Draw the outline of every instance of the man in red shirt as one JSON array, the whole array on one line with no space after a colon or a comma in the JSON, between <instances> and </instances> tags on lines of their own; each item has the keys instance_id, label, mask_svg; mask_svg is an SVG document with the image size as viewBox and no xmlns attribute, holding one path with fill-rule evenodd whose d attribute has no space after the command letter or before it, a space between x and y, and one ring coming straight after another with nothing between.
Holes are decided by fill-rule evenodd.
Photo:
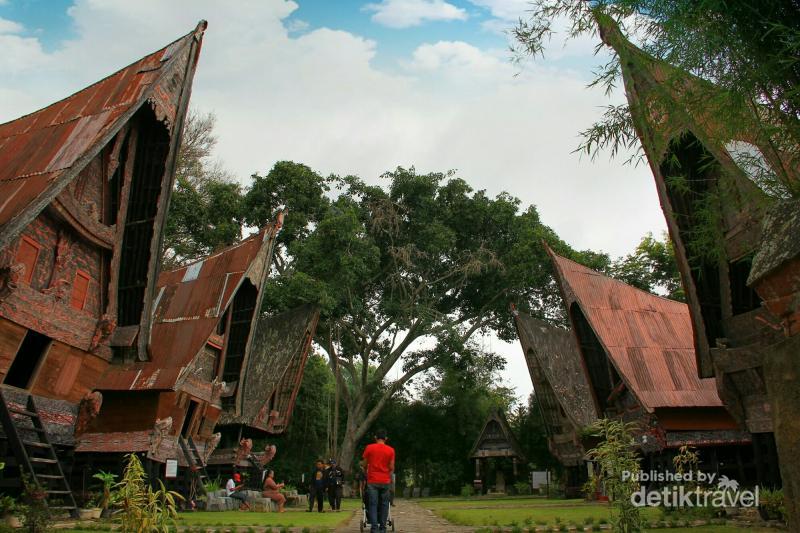
<instances>
[{"instance_id":1,"label":"man in red shirt","mask_svg":"<svg viewBox=\"0 0 800 533\"><path fill-rule=\"evenodd\" d=\"M371 444L366 447L362 456L366 464L366 473L368 505L368 515L372 533L385 533L390 501L391 480L395 465L395 450L390 446L386 445L387 436L385 430L378 430L375 434L375 443Z\"/></svg>"}]
</instances>

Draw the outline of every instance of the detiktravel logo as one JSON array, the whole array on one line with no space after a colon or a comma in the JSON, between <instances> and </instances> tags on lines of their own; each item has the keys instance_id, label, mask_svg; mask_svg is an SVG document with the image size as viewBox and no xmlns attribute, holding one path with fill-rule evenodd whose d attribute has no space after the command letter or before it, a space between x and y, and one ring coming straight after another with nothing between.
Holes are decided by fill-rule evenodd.
<instances>
[{"instance_id":1,"label":"detiktravel logo","mask_svg":"<svg viewBox=\"0 0 800 533\"><path fill-rule=\"evenodd\" d=\"M667 507L759 507L759 487L750 488L742 488L738 481L727 476L698 471L684 473L653 471L623 472L622 480L643 483L667 483L661 487L649 489L643 484L631 496L631 503L636 506Z\"/></svg>"}]
</instances>

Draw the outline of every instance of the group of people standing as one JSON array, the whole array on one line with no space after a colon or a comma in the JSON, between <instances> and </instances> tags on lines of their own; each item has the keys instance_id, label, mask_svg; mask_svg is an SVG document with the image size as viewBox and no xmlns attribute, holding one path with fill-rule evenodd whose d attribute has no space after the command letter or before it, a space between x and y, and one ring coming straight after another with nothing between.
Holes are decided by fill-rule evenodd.
<instances>
[{"instance_id":1,"label":"group of people standing","mask_svg":"<svg viewBox=\"0 0 800 533\"><path fill-rule=\"evenodd\" d=\"M388 514L393 491L393 480L395 465L395 450L386 443L388 434L383 430L377 430L374 436L375 442L366 446L362 456L362 471L355 476L359 484L359 489L362 493L372 533L385 533ZM343 489L345 482L345 473L332 458L327 465L321 460L317 460L308 481L309 497L309 505L308 512L312 512L316 501L317 511L322 514L326 492L331 511L340 512Z\"/></svg>"},{"instance_id":2,"label":"group of people standing","mask_svg":"<svg viewBox=\"0 0 800 533\"><path fill-rule=\"evenodd\" d=\"M393 489L393 478L395 466L395 450L386 444L387 436L385 431L380 430L375 433L375 442L366 446L362 456L364 470L356 476L362 491L372 533L384 533ZM340 511L346 472L331 458L326 465L322 459L316 461L315 466L308 479L309 501L308 512L312 512L315 504L318 512L323 513L326 495L332 512ZM284 512L286 497L280 492L285 484L274 481L274 470L267 470L263 478L263 496L269 498L277 504L279 512ZM245 486L238 471L227 481L226 490L228 497L240 500L242 510L250 509L244 493Z\"/></svg>"},{"instance_id":3,"label":"group of people standing","mask_svg":"<svg viewBox=\"0 0 800 533\"><path fill-rule=\"evenodd\" d=\"M308 482L309 498L309 505L308 512L312 512L316 501L318 512L323 513L324 501L326 493L328 499L331 511L336 512L340 512L345 480L345 474L342 468L338 466L334 459L329 459L327 468L323 460L317 460L314 469L310 474Z\"/></svg>"}]
</instances>

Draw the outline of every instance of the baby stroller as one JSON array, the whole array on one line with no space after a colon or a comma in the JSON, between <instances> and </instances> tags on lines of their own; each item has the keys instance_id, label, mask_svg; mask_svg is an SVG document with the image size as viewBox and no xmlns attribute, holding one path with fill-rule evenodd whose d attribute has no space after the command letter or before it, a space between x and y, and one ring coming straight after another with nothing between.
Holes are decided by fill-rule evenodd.
<instances>
[{"instance_id":1,"label":"baby stroller","mask_svg":"<svg viewBox=\"0 0 800 533\"><path fill-rule=\"evenodd\" d=\"M368 515L368 495L365 486L362 485L362 516L360 522L360 532L363 533L371 526ZM388 510L386 526L388 531L395 532L395 524L392 515L392 511L394 496L394 491L392 487L389 494L390 502Z\"/></svg>"}]
</instances>

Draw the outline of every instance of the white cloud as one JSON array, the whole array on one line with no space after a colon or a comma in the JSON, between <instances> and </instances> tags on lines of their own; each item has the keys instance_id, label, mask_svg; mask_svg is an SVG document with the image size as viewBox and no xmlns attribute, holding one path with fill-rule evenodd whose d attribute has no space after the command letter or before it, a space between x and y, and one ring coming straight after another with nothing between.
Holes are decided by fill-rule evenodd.
<instances>
[{"instance_id":1,"label":"white cloud","mask_svg":"<svg viewBox=\"0 0 800 533\"><path fill-rule=\"evenodd\" d=\"M0 70L6 77L15 78L21 73L41 67L47 59L39 41L35 38L21 36L25 28L19 23L0 17L0 56Z\"/></svg>"},{"instance_id":2,"label":"white cloud","mask_svg":"<svg viewBox=\"0 0 800 533\"><path fill-rule=\"evenodd\" d=\"M517 23L520 19L525 20L530 16L531 0L469 0L472 4L487 9L492 17L481 24L485 30L500 34L507 34ZM570 22L565 16L554 21L552 26L554 34L547 45L546 53L550 59L558 59L590 56L599 40L590 35L583 35L576 37L569 37Z\"/></svg>"},{"instance_id":3,"label":"white cloud","mask_svg":"<svg viewBox=\"0 0 800 533\"><path fill-rule=\"evenodd\" d=\"M310 27L309 23L303 20L299 19L293 19L287 22L286 27L289 32L301 32L306 31Z\"/></svg>"},{"instance_id":4,"label":"white cloud","mask_svg":"<svg viewBox=\"0 0 800 533\"><path fill-rule=\"evenodd\" d=\"M77 31L74 39L48 55L35 39L18 43L28 58L12 75L0 66L0 122L21 116L61 98L160 47L193 28L201 17L209 21L192 94L193 106L217 113L218 155L243 181L254 172L266 172L277 160L288 159L306 163L322 173L356 174L375 184L381 173L398 165L415 165L420 172L454 169L475 188L496 194L504 190L539 208L543 221L573 246L621 254L630 252L644 233L665 228L653 181L647 167L631 168L601 158L596 164L570 153L578 143L577 133L599 117L607 101L602 92L585 89L586 76L539 62L519 73L503 51L483 50L459 41L439 41L420 45L394 73L373 66L380 44L351 33L323 28L296 35L287 26L297 4L280 0L244 0L233 5L210 0L180 3L78 0L70 12ZM518 348L505 346L518 371L505 374L523 395L531 390ZM621 91L614 96L618 103L623 97ZM0 65L10 56L0 54Z\"/></svg>"},{"instance_id":5,"label":"white cloud","mask_svg":"<svg viewBox=\"0 0 800 533\"><path fill-rule=\"evenodd\" d=\"M0 17L0 34L17 34L22 32L24 28L22 25L16 22Z\"/></svg>"},{"instance_id":6,"label":"white cloud","mask_svg":"<svg viewBox=\"0 0 800 533\"><path fill-rule=\"evenodd\" d=\"M495 74L498 69L505 70L507 66L502 63L499 59L470 44L459 41L440 41L436 43L420 45L413 53L412 60L408 65L411 69L419 71L449 71L453 73L460 71L465 71L472 75L490 72ZM511 74L510 68L504 73Z\"/></svg>"},{"instance_id":7,"label":"white cloud","mask_svg":"<svg viewBox=\"0 0 800 533\"><path fill-rule=\"evenodd\" d=\"M376 23L393 28L405 28L419 25L427 21L442 21L467 20L467 14L465 10L443 0L381 0L381 3L369 3L364 6L363 10L375 12L371 18Z\"/></svg>"},{"instance_id":8,"label":"white cloud","mask_svg":"<svg viewBox=\"0 0 800 533\"><path fill-rule=\"evenodd\" d=\"M493 17L507 21L515 21L531 8L531 4L530 0L468 0L473 4L488 9Z\"/></svg>"}]
</instances>

